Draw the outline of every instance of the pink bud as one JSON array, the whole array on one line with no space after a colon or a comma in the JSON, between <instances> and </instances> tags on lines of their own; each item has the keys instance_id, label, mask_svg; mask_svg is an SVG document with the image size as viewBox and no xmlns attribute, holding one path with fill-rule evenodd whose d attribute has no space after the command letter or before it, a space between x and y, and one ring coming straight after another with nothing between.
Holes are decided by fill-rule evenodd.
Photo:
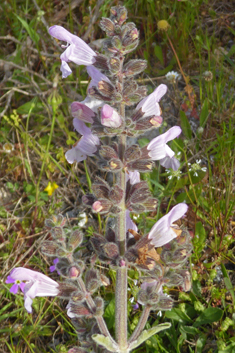
<instances>
[{"instance_id":1,"label":"pink bud","mask_svg":"<svg viewBox=\"0 0 235 353\"><path fill-rule=\"evenodd\" d=\"M122 123L122 120L118 113L112 107L107 104L106 104L102 107L101 112L101 124L105 126L115 128L119 127Z\"/></svg>"},{"instance_id":2,"label":"pink bud","mask_svg":"<svg viewBox=\"0 0 235 353\"><path fill-rule=\"evenodd\" d=\"M97 201L93 203L92 208L95 212L99 212L103 209L102 205L100 201Z\"/></svg>"}]
</instances>

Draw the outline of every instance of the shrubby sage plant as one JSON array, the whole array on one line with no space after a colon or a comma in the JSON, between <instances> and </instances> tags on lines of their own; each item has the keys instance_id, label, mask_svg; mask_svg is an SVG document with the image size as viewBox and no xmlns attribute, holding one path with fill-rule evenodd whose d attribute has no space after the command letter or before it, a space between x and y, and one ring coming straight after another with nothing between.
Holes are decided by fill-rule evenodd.
<instances>
[{"instance_id":1,"label":"shrubby sage plant","mask_svg":"<svg viewBox=\"0 0 235 353\"><path fill-rule=\"evenodd\" d=\"M115 227L107 227L105 234L94 233L89 240L93 248L86 246L88 241L80 229L69 229L65 227L66 220L62 215L54 216L46 221L46 226L49 230L53 240L43 241L42 252L46 255L54 258L50 271L56 270L64 281L57 282L38 272L23 268L14 268L6 282L12 284L11 292L16 293L19 288L23 291L25 299L25 307L30 313L33 299L37 296L57 296L68 300L67 313L74 325L78 336L79 346L70 349L69 353L98 352L129 352L156 333L170 327L170 323L159 324L146 331L144 328L151 310L171 310L174 300L164 293L163 287L179 287L184 291L189 291L191 284L190 275L186 265L192 249L189 233L173 223L186 214L188 205L182 203L174 206L167 214L157 221L148 234L139 234L137 226L132 220L131 215L155 210L158 202L151 194L147 182L140 179L140 173L151 171L154 161L159 161L162 166L178 171L180 163L167 143L180 135L181 129L177 126L156 137L146 146L141 148L138 144L127 144L128 137L137 137L146 131L158 128L163 121L159 102L168 89L163 83L147 96L147 88L138 84L134 77L146 68L146 61L138 59L126 60L125 56L137 47L139 40L139 33L133 22L127 22L127 12L124 6L111 7L111 17L101 19L100 27L107 33L103 54L95 53L86 43L60 26L52 26L48 32L54 37L68 43L64 52L61 56L61 65L62 77L66 77L72 72L68 64L70 62L80 65L86 65L88 74L91 78L86 99L82 102L73 102L71 106L74 128L81 137L78 141L65 155L69 163L84 161L89 155L97 161L97 176L92 185L92 194L83 195L82 202L94 212L114 219ZM115 338L111 336L103 317L105 306L104 301L97 293L99 287L110 285L110 280L94 267L97 260L116 271L115 296ZM135 308L142 305L142 315L134 331L128 338L127 315L128 269L135 269L139 275L139 291ZM113 185L104 179L100 171L113 173ZM105 136L110 138L110 145L106 141Z\"/></svg>"}]
</instances>

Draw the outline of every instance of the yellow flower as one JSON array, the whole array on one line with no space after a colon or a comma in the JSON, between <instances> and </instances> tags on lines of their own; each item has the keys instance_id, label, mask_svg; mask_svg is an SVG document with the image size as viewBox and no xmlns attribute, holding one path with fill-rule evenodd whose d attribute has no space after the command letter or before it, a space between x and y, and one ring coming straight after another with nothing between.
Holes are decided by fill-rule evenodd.
<instances>
[{"instance_id":1,"label":"yellow flower","mask_svg":"<svg viewBox=\"0 0 235 353\"><path fill-rule=\"evenodd\" d=\"M55 190L59 187L55 182L51 183L52 182L48 182L48 184L46 188L43 190L47 192L49 196L51 196Z\"/></svg>"},{"instance_id":2,"label":"yellow flower","mask_svg":"<svg viewBox=\"0 0 235 353\"><path fill-rule=\"evenodd\" d=\"M160 20L159 22L158 20L157 26L159 30L163 31L167 31L170 27L169 23L165 20Z\"/></svg>"}]
</instances>

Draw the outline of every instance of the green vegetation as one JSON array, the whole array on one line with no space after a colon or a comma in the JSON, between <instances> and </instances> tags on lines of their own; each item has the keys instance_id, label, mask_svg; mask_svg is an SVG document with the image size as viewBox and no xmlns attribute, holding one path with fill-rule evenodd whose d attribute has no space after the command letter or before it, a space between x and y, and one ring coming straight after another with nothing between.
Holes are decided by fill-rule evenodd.
<instances>
[{"instance_id":1,"label":"green vegetation","mask_svg":"<svg viewBox=\"0 0 235 353\"><path fill-rule=\"evenodd\" d=\"M192 290L187 293L169 290L169 294L175 299L175 309L160 316L152 312L147 328L166 322L171 322L171 328L154 336L134 352L187 353L226 353L235 352L235 293L235 260L234 253L235 241L234 152L235 98L234 76L235 62L234 19L235 7L231 1L171 0L124 0L122 4L127 7L130 21L135 22L140 31L141 42L133 56L148 60L148 68L140 78L148 87L150 93L159 83L167 83L169 90L161 105L165 126L180 125L184 134L170 145L181 160L180 174L156 168L147 179L154 196L160 200L156 213L137 217L138 229L143 232L150 229L160 215L165 214L170 206L184 201L191 207L183 222L188 228L192 237L194 251L191 258ZM66 302L45 298L35 298L33 305L34 312L31 316L24 310L22 294L12 295L4 281L13 267L24 266L49 274L49 268L52 264L40 251L40 244L48 235L44 228L44 219L61 212L67 214L69 223L78 227L79 216L84 210L81 201L82 194L88 192L96 170L91 160L71 166L66 161L64 155L68 148L76 142L76 133L71 131L72 119L69 108L71 102L85 99L88 76L84 67L76 67L76 73L63 80L59 71L61 44L48 35L47 28L55 24L63 26L94 46L100 46L99 40L104 35L98 25L100 17L109 15L110 5L117 5L118 1L89 1L7 0L0 5L0 40L1 44L0 73L0 256L1 281L0 286L0 351L14 353L65 352L76 343L76 334L66 314ZM102 294L106 302L105 319L110 330L114 324L114 289L111 283ZM88 237L97 227L97 217L87 211L87 222L84 230ZM130 332L136 327L140 314L138 310L134 311L130 303ZM135 272L129 272L130 297L136 298ZM182 76L177 81L168 82L164 75L173 70ZM161 20L167 20L170 26L166 32L159 30L157 24ZM101 233L105 225L101 216L98 220ZM139 142L145 146L148 137L143 137ZM107 273L111 279L115 277L115 271ZM58 275L53 273L51 278L58 279Z\"/></svg>"}]
</instances>

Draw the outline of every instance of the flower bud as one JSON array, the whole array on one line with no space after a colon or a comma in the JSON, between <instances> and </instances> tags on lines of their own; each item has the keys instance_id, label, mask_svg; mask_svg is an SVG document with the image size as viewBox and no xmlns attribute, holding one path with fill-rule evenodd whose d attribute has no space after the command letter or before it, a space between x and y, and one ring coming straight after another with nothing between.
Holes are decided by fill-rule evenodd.
<instances>
[{"instance_id":1,"label":"flower bud","mask_svg":"<svg viewBox=\"0 0 235 353\"><path fill-rule=\"evenodd\" d=\"M110 70L113 74L117 74L120 70L120 59L116 57L111 57L109 61L109 66Z\"/></svg>"},{"instance_id":2,"label":"flower bud","mask_svg":"<svg viewBox=\"0 0 235 353\"><path fill-rule=\"evenodd\" d=\"M127 97L128 96L124 96L123 99L124 100L126 105L130 106L137 103L141 100L142 96L138 93L136 92L132 94Z\"/></svg>"},{"instance_id":3,"label":"flower bud","mask_svg":"<svg viewBox=\"0 0 235 353\"><path fill-rule=\"evenodd\" d=\"M95 182L92 186L92 190L97 198L108 198L109 193L110 191L110 187L108 183L104 180L98 177L97 176Z\"/></svg>"},{"instance_id":4,"label":"flower bud","mask_svg":"<svg viewBox=\"0 0 235 353\"><path fill-rule=\"evenodd\" d=\"M129 193L128 202L133 203L140 203L144 201L145 201L148 196L151 196L147 182L143 181L142 182L136 183L133 185L132 186Z\"/></svg>"},{"instance_id":5,"label":"flower bud","mask_svg":"<svg viewBox=\"0 0 235 353\"><path fill-rule=\"evenodd\" d=\"M156 310L166 311L167 310L171 310L173 306L174 301L173 300L173 299L165 295L160 295L160 296L159 300L157 304L154 308Z\"/></svg>"},{"instance_id":6,"label":"flower bud","mask_svg":"<svg viewBox=\"0 0 235 353\"><path fill-rule=\"evenodd\" d=\"M81 304L83 303L75 304L71 303L69 306L69 313L73 315L70 317L82 317L91 318L93 316L92 313L88 307L86 303Z\"/></svg>"},{"instance_id":7,"label":"flower bud","mask_svg":"<svg viewBox=\"0 0 235 353\"><path fill-rule=\"evenodd\" d=\"M81 274L82 272L82 268L79 267L79 266L73 265L75 266L71 266L68 271L68 275L70 279L74 279L78 278Z\"/></svg>"},{"instance_id":8,"label":"flower bud","mask_svg":"<svg viewBox=\"0 0 235 353\"><path fill-rule=\"evenodd\" d=\"M45 222L45 226L51 228L58 226L62 227L64 226L66 222L66 218L61 214L57 214L59 215L53 215L50 219L46 219Z\"/></svg>"},{"instance_id":9,"label":"flower bud","mask_svg":"<svg viewBox=\"0 0 235 353\"><path fill-rule=\"evenodd\" d=\"M95 292L100 285L100 281L98 271L97 271L94 269L89 269L91 270L87 270L85 276L85 284L88 291L92 293Z\"/></svg>"},{"instance_id":10,"label":"flower bud","mask_svg":"<svg viewBox=\"0 0 235 353\"><path fill-rule=\"evenodd\" d=\"M103 285L105 286L109 286L110 285L110 281L109 278L102 274L100 275L100 279Z\"/></svg>"},{"instance_id":11,"label":"flower bud","mask_svg":"<svg viewBox=\"0 0 235 353\"><path fill-rule=\"evenodd\" d=\"M99 100L104 101L111 102L112 100L112 99L106 96L102 95L96 87L90 87L89 89L88 87L88 92L89 96L96 98Z\"/></svg>"},{"instance_id":12,"label":"flower bud","mask_svg":"<svg viewBox=\"0 0 235 353\"><path fill-rule=\"evenodd\" d=\"M124 157L127 162L134 160L139 159L141 155L140 148L139 146L134 144L135 145L132 145L128 148L125 150Z\"/></svg>"},{"instance_id":13,"label":"flower bud","mask_svg":"<svg viewBox=\"0 0 235 353\"><path fill-rule=\"evenodd\" d=\"M93 315L98 316L102 316L104 313L104 302L102 298L100 297L96 297L94 300L96 308L95 310L95 314Z\"/></svg>"},{"instance_id":14,"label":"flower bud","mask_svg":"<svg viewBox=\"0 0 235 353\"><path fill-rule=\"evenodd\" d=\"M92 211L95 213L105 214L105 213L109 212L110 209L112 205L112 203L108 200L101 199L103 200L96 201L92 206Z\"/></svg>"},{"instance_id":15,"label":"flower bud","mask_svg":"<svg viewBox=\"0 0 235 353\"><path fill-rule=\"evenodd\" d=\"M137 59L135 60L130 60L124 67L123 72L126 78L127 77L132 76L140 73L145 70L147 66L147 61L145 60L141 60Z\"/></svg>"},{"instance_id":16,"label":"flower bud","mask_svg":"<svg viewBox=\"0 0 235 353\"><path fill-rule=\"evenodd\" d=\"M158 116L160 117L155 116L157 117L145 117L141 119L139 119L136 123L135 130L146 130L159 127L160 126L161 126L163 120L162 117Z\"/></svg>"},{"instance_id":17,"label":"flower bud","mask_svg":"<svg viewBox=\"0 0 235 353\"><path fill-rule=\"evenodd\" d=\"M121 170L123 167L123 165L120 159L114 159L114 158L110 160L108 164L109 168L109 170L113 172L117 172Z\"/></svg>"},{"instance_id":18,"label":"flower bud","mask_svg":"<svg viewBox=\"0 0 235 353\"><path fill-rule=\"evenodd\" d=\"M122 120L116 110L115 110L110 106L106 104L102 107L101 112L101 124L108 127L115 128L120 127L122 123Z\"/></svg>"},{"instance_id":19,"label":"flower bud","mask_svg":"<svg viewBox=\"0 0 235 353\"><path fill-rule=\"evenodd\" d=\"M55 256L56 252L58 248L58 246L55 242L49 241L43 241L42 246L41 244L41 249L42 253L48 256Z\"/></svg>"},{"instance_id":20,"label":"flower bud","mask_svg":"<svg viewBox=\"0 0 235 353\"><path fill-rule=\"evenodd\" d=\"M109 195L109 199L112 200L113 204L117 204L120 203L123 197L124 192L123 191L116 183L111 189Z\"/></svg>"},{"instance_id":21,"label":"flower bud","mask_svg":"<svg viewBox=\"0 0 235 353\"><path fill-rule=\"evenodd\" d=\"M148 301L148 295L146 291L142 289L140 289L139 293L138 291L137 299L138 303L143 304L141 305L146 305Z\"/></svg>"},{"instance_id":22,"label":"flower bud","mask_svg":"<svg viewBox=\"0 0 235 353\"><path fill-rule=\"evenodd\" d=\"M70 297L73 292L77 291L77 287L69 283L65 282L61 283L59 283L59 288L58 286L59 291L58 296L66 299Z\"/></svg>"},{"instance_id":23,"label":"flower bud","mask_svg":"<svg viewBox=\"0 0 235 353\"><path fill-rule=\"evenodd\" d=\"M71 296L71 300L74 302L81 302L85 300L85 293L79 290L78 290Z\"/></svg>"},{"instance_id":24,"label":"flower bud","mask_svg":"<svg viewBox=\"0 0 235 353\"><path fill-rule=\"evenodd\" d=\"M104 80L101 81L100 80L97 86L98 90L102 96L103 95L104 97L111 98L112 98L114 94L115 90L114 86L110 83Z\"/></svg>"},{"instance_id":25,"label":"flower bud","mask_svg":"<svg viewBox=\"0 0 235 353\"><path fill-rule=\"evenodd\" d=\"M109 69L108 64L108 59L105 55L99 54L94 57L95 61L93 65L94 66L99 69L106 71Z\"/></svg>"},{"instance_id":26,"label":"flower bud","mask_svg":"<svg viewBox=\"0 0 235 353\"><path fill-rule=\"evenodd\" d=\"M69 238L69 245L70 245L75 249L81 244L83 240L83 236L82 232L78 229L74 231L73 231Z\"/></svg>"},{"instance_id":27,"label":"flower bud","mask_svg":"<svg viewBox=\"0 0 235 353\"><path fill-rule=\"evenodd\" d=\"M126 164L127 168L131 171L135 171L136 170L140 172L148 172L152 170L153 162L150 160L141 159L134 161L132 163L132 161Z\"/></svg>"},{"instance_id":28,"label":"flower bud","mask_svg":"<svg viewBox=\"0 0 235 353\"><path fill-rule=\"evenodd\" d=\"M114 35L115 31L115 25L112 20L111 20L108 18L102 18L99 25L100 25L101 29L104 30L109 37Z\"/></svg>"},{"instance_id":29,"label":"flower bud","mask_svg":"<svg viewBox=\"0 0 235 353\"><path fill-rule=\"evenodd\" d=\"M111 43L113 47L113 51L118 51L122 49L122 42L119 37L120 36L114 36L113 38L112 36Z\"/></svg>"},{"instance_id":30,"label":"flower bud","mask_svg":"<svg viewBox=\"0 0 235 353\"><path fill-rule=\"evenodd\" d=\"M119 254L119 250L117 245L114 243L106 243L103 247L103 251L106 256L111 259L115 259L118 258Z\"/></svg>"},{"instance_id":31,"label":"flower bud","mask_svg":"<svg viewBox=\"0 0 235 353\"><path fill-rule=\"evenodd\" d=\"M123 90L123 94L124 98L126 98L130 95L137 91L138 86L137 82L135 80L131 79L132 80L126 80L124 84Z\"/></svg>"},{"instance_id":32,"label":"flower bud","mask_svg":"<svg viewBox=\"0 0 235 353\"><path fill-rule=\"evenodd\" d=\"M67 238L66 237L64 233L63 228L59 226L55 227L51 229L51 233L54 239L57 240L63 241Z\"/></svg>"},{"instance_id":33,"label":"flower bud","mask_svg":"<svg viewBox=\"0 0 235 353\"><path fill-rule=\"evenodd\" d=\"M87 194L82 196L82 200L83 204L84 204L88 206L92 206L92 205L95 201L95 196L92 194Z\"/></svg>"},{"instance_id":34,"label":"flower bud","mask_svg":"<svg viewBox=\"0 0 235 353\"><path fill-rule=\"evenodd\" d=\"M106 145L102 146L101 146L99 150L99 155L106 160L110 160L112 158L118 158L118 155L114 148L110 146Z\"/></svg>"}]
</instances>

